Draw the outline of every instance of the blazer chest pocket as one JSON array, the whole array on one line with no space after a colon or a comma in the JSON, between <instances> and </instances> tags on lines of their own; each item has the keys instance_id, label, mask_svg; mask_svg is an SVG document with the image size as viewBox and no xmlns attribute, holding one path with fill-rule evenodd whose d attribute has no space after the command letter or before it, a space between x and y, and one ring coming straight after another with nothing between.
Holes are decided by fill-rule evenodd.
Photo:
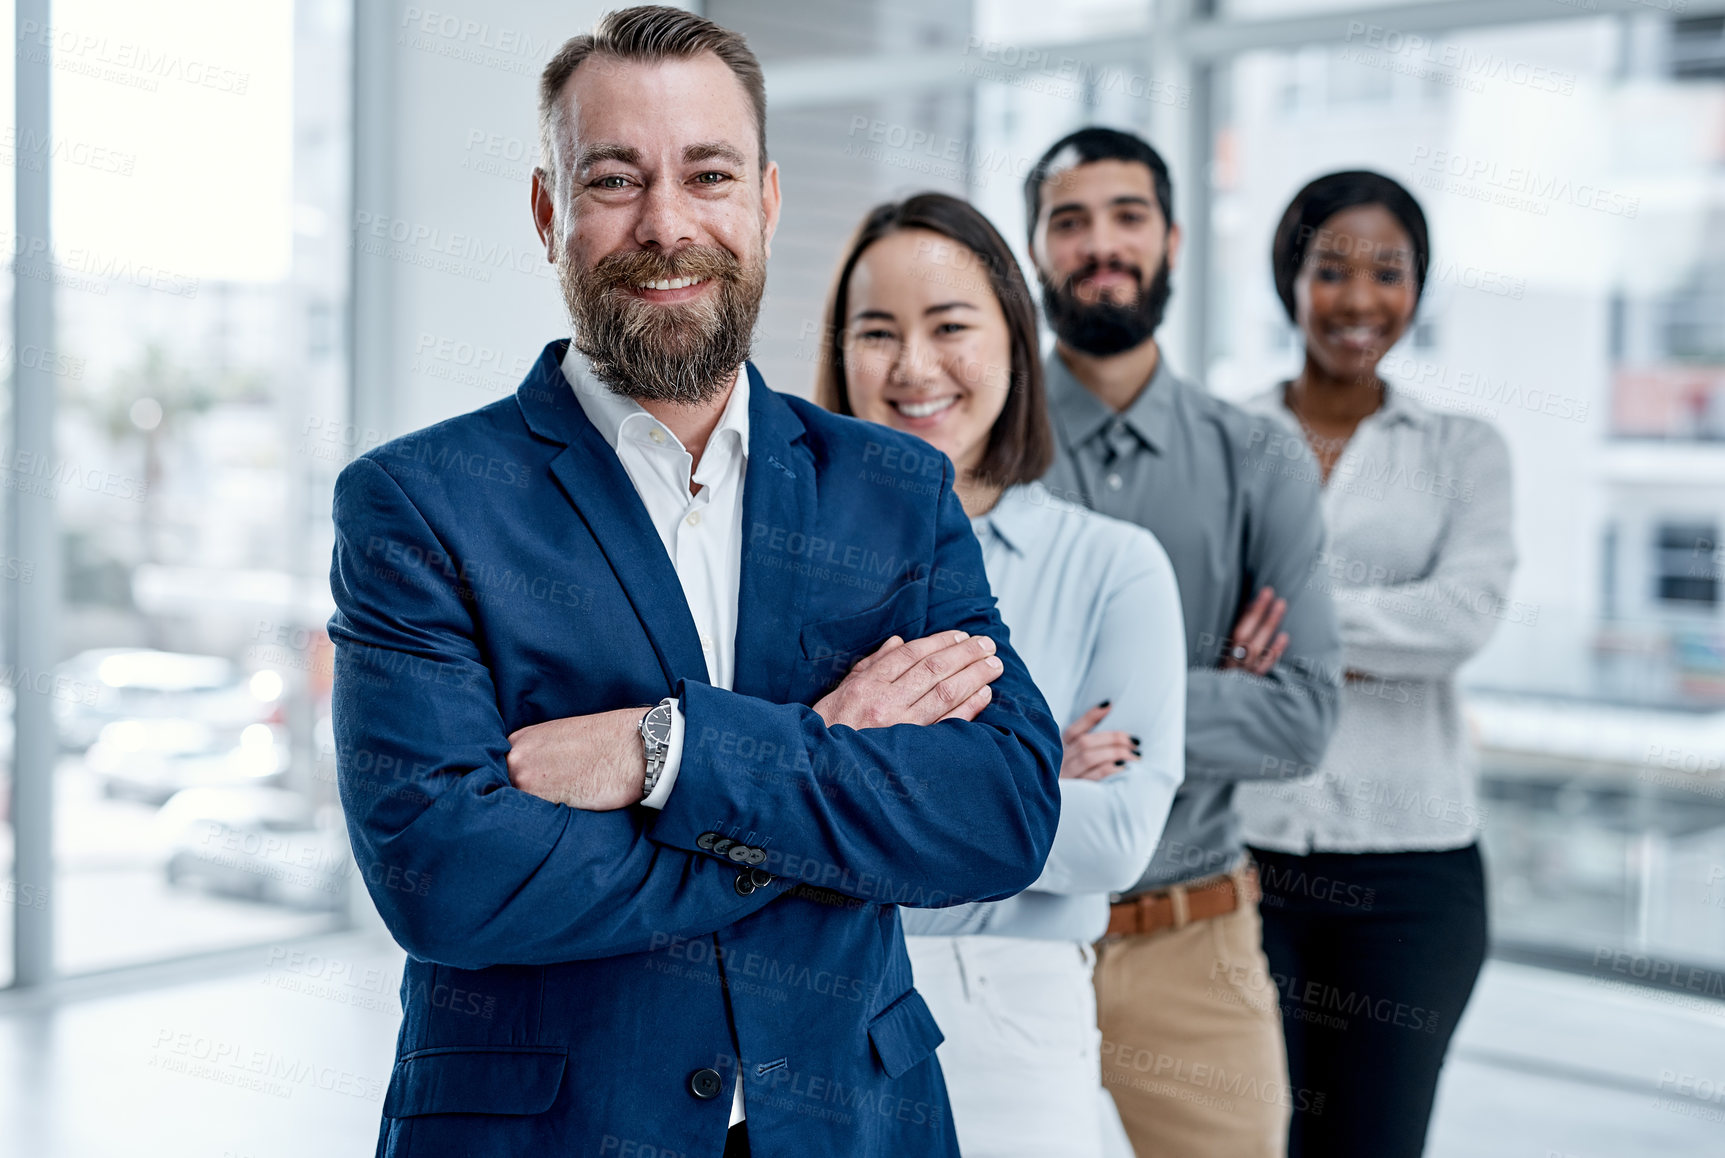
<instances>
[{"instance_id":1,"label":"blazer chest pocket","mask_svg":"<svg viewBox=\"0 0 1725 1158\"><path fill-rule=\"evenodd\" d=\"M441 1047L417 1051L400 1058L394 1069L383 1108L385 1117L398 1118L435 1114L532 1115L547 1112L556 1100L568 1062L565 1048L501 1047Z\"/></svg>"},{"instance_id":2,"label":"blazer chest pocket","mask_svg":"<svg viewBox=\"0 0 1725 1158\"><path fill-rule=\"evenodd\" d=\"M882 602L864 611L806 624L801 628L800 641L802 656L821 673L830 673L829 686L843 676L856 661L872 652L889 637L896 634L908 640L922 635L928 608L928 580L918 579L904 584Z\"/></svg>"}]
</instances>

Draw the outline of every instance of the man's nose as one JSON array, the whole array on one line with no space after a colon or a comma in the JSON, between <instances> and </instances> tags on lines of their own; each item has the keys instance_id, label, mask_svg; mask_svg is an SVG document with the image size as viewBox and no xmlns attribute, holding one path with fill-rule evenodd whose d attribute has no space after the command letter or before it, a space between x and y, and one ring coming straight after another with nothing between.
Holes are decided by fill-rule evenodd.
<instances>
[{"instance_id":1,"label":"man's nose","mask_svg":"<svg viewBox=\"0 0 1725 1158\"><path fill-rule=\"evenodd\" d=\"M690 201L678 183L655 180L648 185L640 202L641 210L635 231L635 241L645 248L656 248L666 251L673 251L696 240L697 231Z\"/></svg>"}]
</instances>

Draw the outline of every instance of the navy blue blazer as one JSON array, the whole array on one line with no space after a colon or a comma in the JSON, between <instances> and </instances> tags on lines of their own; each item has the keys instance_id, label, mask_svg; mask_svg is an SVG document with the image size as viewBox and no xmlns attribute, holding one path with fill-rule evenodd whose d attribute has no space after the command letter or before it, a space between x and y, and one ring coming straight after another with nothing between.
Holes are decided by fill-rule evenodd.
<instances>
[{"instance_id":1,"label":"navy blue blazer","mask_svg":"<svg viewBox=\"0 0 1725 1158\"><path fill-rule=\"evenodd\" d=\"M1056 829L1061 736L997 617L977 542L952 488L951 463L919 440L769 391L752 365L734 691L714 689L674 568L618 458L586 417L560 370L566 340L550 344L514 396L374 449L342 470L334 497L334 713L340 791L356 856L374 902L407 957L402 1022L377 1153L388 1156L721 1155L738 1067L756 1156L958 1154L934 1049L942 1037L912 981L896 906L936 906L1011 896L1038 877ZM687 725L680 776L664 810L577 811L511 788L505 762L510 732L538 722L656 702L677 696ZM809 706L883 639L953 629L992 635L1005 668L978 720L874 729L829 728Z\"/></svg>"}]
</instances>

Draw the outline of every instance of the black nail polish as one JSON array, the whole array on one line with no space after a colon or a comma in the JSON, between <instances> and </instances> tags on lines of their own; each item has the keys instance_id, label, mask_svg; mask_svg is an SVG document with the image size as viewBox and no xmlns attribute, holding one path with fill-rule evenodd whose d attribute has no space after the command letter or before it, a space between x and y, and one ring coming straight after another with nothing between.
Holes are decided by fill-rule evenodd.
<instances>
[{"instance_id":1,"label":"black nail polish","mask_svg":"<svg viewBox=\"0 0 1725 1158\"><path fill-rule=\"evenodd\" d=\"M1107 708L1111 706L1111 700L1104 700L1097 706L1103 708Z\"/></svg>"},{"instance_id":2,"label":"black nail polish","mask_svg":"<svg viewBox=\"0 0 1725 1158\"><path fill-rule=\"evenodd\" d=\"M1123 760L1116 760L1113 764L1117 767L1123 767L1126 761L1122 759Z\"/></svg>"},{"instance_id":3,"label":"black nail polish","mask_svg":"<svg viewBox=\"0 0 1725 1158\"><path fill-rule=\"evenodd\" d=\"M1135 735L1130 737L1133 747L1141 747L1141 739Z\"/></svg>"}]
</instances>

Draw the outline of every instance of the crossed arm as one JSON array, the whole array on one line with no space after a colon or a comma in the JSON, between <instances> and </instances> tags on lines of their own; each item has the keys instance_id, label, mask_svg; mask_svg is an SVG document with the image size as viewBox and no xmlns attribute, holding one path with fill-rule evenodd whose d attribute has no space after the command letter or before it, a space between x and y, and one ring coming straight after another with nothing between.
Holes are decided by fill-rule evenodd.
<instances>
[{"instance_id":1,"label":"crossed arm","mask_svg":"<svg viewBox=\"0 0 1725 1158\"><path fill-rule=\"evenodd\" d=\"M735 891L736 866L698 847L699 834L729 820L766 836L753 842L842 878L880 881L931 898L907 903L955 903L1012 894L1034 881L1046 857L1058 815L1059 732L1003 631L987 592L930 604L934 640L887 643L814 707L766 701L684 680L674 689L691 732L698 736L718 725L787 755L782 767L766 767L712 744L685 744L683 772L663 812L624 806L641 785L640 741L632 731L641 709L600 713L582 726L524 735L513 769L498 691L470 606L436 568L377 568L364 545L378 535L414 546L422 558L449 558L450 550L383 466L363 457L344 471L336 486L331 635L337 647L333 708L341 794L357 859L380 912L397 941L418 958L467 968L572 961L643 951L671 936L701 936L723 928L775 899L780 890ZM935 567L980 575L981 554L957 500L946 486L931 553ZM900 770L963 769L973 806L960 815L933 793L905 790ZM555 787L548 754L578 770ZM886 770L895 776L833 776L834 770ZM547 798L554 794L589 805L571 809Z\"/></svg>"},{"instance_id":2,"label":"crossed arm","mask_svg":"<svg viewBox=\"0 0 1725 1158\"><path fill-rule=\"evenodd\" d=\"M924 726L944 720L973 721L992 700L992 683L1004 672L992 638L953 630L907 642L895 634L873 653L858 661L839 683L812 707L829 729L839 724L857 730L905 724ZM645 709L633 708L548 721L510 733L507 773L514 787L542 799L590 811L609 811L642 801L646 756L637 730Z\"/></svg>"}]
</instances>

